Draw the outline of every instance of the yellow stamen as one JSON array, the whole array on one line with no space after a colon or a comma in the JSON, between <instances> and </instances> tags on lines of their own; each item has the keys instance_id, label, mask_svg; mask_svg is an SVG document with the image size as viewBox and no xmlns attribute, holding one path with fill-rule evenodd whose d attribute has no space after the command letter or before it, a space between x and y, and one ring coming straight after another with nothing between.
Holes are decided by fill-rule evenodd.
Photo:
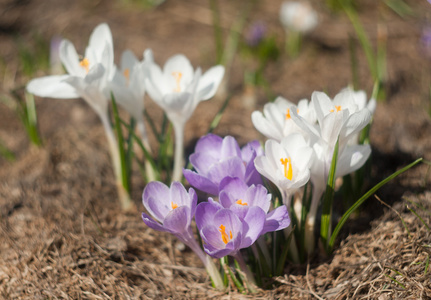
<instances>
[{"instance_id":1,"label":"yellow stamen","mask_svg":"<svg viewBox=\"0 0 431 300\"><path fill-rule=\"evenodd\" d=\"M335 108L337 112L341 111L341 106L335 106ZM334 109L331 109L330 112L334 112Z\"/></svg>"},{"instance_id":2,"label":"yellow stamen","mask_svg":"<svg viewBox=\"0 0 431 300\"><path fill-rule=\"evenodd\" d=\"M172 209L176 209L178 206L178 204L175 204L175 203L171 201L171 205Z\"/></svg>"},{"instance_id":3,"label":"yellow stamen","mask_svg":"<svg viewBox=\"0 0 431 300\"><path fill-rule=\"evenodd\" d=\"M123 74L126 78L128 81L130 78L130 71L127 67L123 72Z\"/></svg>"},{"instance_id":4,"label":"yellow stamen","mask_svg":"<svg viewBox=\"0 0 431 300\"><path fill-rule=\"evenodd\" d=\"M291 118L290 111L290 109L287 109L287 112L285 116L286 116L286 120Z\"/></svg>"},{"instance_id":5,"label":"yellow stamen","mask_svg":"<svg viewBox=\"0 0 431 300\"><path fill-rule=\"evenodd\" d=\"M172 76L175 78L176 82L176 88L173 90L176 92L181 92L181 89L180 82L183 74L180 72L172 72Z\"/></svg>"},{"instance_id":6,"label":"yellow stamen","mask_svg":"<svg viewBox=\"0 0 431 300\"><path fill-rule=\"evenodd\" d=\"M81 63L79 63L81 67L83 67L86 71L87 74L89 71L89 67L90 63L88 59L87 58L83 58L80 62Z\"/></svg>"},{"instance_id":7,"label":"yellow stamen","mask_svg":"<svg viewBox=\"0 0 431 300\"><path fill-rule=\"evenodd\" d=\"M281 163L284 167L284 175L288 180L292 180L293 174L291 159L290 157L288 158L282 158L280 159Z\"/></svg>"},{"instance_id":8,"label":"yellow stamen","mask_svg":"<svg viewBox=\"0 0 431 300\"><path fill-rule=\"evenodd\" d=\"M226 234L226 229L224 225L222 225L224 224L220 225L219 230L221 234L222 240L226 245L232 238L232 233L233 232L229 231L229 237L227 233Z\"/></svg>"},{"instance_id":9,"label":"yellow stamen","mask_svg":"<svg viewBox=\"0 0 431 300\"><path fill-rule=\"evenodd\" d=\"M241 202L244 200L240 199L236 201L236 205L237 204L245 206L248 206L248 203L246 202Z\"/></svg>"}]
</instances>

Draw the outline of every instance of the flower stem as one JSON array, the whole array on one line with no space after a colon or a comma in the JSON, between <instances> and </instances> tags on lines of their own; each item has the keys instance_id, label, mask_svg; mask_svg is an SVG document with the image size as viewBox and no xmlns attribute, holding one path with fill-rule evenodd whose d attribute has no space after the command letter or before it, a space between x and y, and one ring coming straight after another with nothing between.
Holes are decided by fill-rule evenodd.
<instances>
[{"instance_id":1,"label":"flower stem","mask_svg":"<svg viewBox=\"0 0 431 300\"><path fill-rule=\"evenodd\" d=\"M174 168L173 172L172 181L181 181L182 175L182 169L184 164L183 160L184 146L184 123L180 122L175 122L174 124L173 122L175 134L175 145L174 164Z\"/></svg>"},{"instance_id":2,"label":"flower stem","mask_svg":"<svg viewBox=\"0 0 431 300\"><path fill-rule=\"evenodd\" d=\"M138 130L140 133L142 141L142 143L145 148L151 156L152 152L148 137L143 119L142 119L137 122L137 126ZM156 177L153 169L151 163L147 160L145 160L145 170L148 182L155 181Z\"/></svg>"},{"instance_id":3,"label":"flower stem","mask_svg":"<svg viewBox=\"0 0 431 300\"><path fill-rule=\"evenodd\" d=\"M105 131L109 146L110 153L116 181L118 196L123 210L128 210L132 208L133 204L128 193L123 185L122 178L122 174L120 158L120 154L118 148L117 142L111 126L108 119L107 115L99 114L101 120Z\"/></svg>"},{"instance_id":4,"label":"flower stem","mask_svg":"<svg viewBox=\"0 0 431 300\"><path fill-rule=\"evenodd\" d=\"M306 252L310 255L314 250L315 245L314 230L315 225L318 206L319 206L320 200L323 194L324 190L320 188L314 188L312 198L310 209L308 214L306 218L305 227L304 238L305 248Z\"/></svg>"},{"instance_id":5,"label":"flower stem","mask_svg":"<svg viewBox=\"0 0 431 300\"><path fill-rule=\"evenodd\" d=\"M214 285L217 290L224 290L225 288L220 273L218 269L214 263L211 257L204 253L203 251L191 234L190 237L186 240L182 240L185 244L191 248L201 260L206 268L207 272L211 278Z\"/></svg>"},{"instance_id":6,"label":"flower stem","mask_svg":"<svg viewBox=\"0 0 431 300\"><path fill-rule=\"evenodd\" d=\"M246 264L239 250L236 255L233 256L238 263L240 267L241 270L245 275L244 281L246 282L247 286L251 293L256 293L257 291L255 287L256 287L256 285L253 273L250 270Z\"/></svg>"}]
</instances>

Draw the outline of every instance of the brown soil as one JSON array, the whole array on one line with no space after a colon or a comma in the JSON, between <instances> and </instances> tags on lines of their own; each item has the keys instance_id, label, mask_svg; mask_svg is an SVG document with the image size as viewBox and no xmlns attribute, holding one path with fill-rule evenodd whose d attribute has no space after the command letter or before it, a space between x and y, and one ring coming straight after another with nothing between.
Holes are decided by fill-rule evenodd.
<instances>
[{"instance_id":1,"label":"brown soil","mask_svg":"<svg viewBox=\"0 0 431 300\"><path fill-rule=\"evenodd\" d=\"M40 130L44 143L42 148L31 147L24 129L14 111L0 103L0 139L17 157L12 163L0 157L0 297L6 299L156 299L167 298L268 299L275 298L298 299L431 299L431 285L429 259L431 254L430 215L409 202L415 201L431 211L431 195L429 166L422 164L389 183L377 193L384 205L374 197L370 198L356 218L350 220L333 256L328 259L317 253L307 265L288 265L285 277L273 278L268 288L255 295L242 295L232 288L225 294L212 289L208 276L195 255L169 236L149 229L139 218L143 207L140 199L144 184L136 167L133 174L133 199L137 208L128 213L122 213L117 202L113 176L103 130L97 117L82 100L68 100L36 99ZM215 52L211 12L208 1L167 1L154 10L143 10L134 5L125 5L122 1L4 0L0 2L0 53L4 63L2 67L2 94L29 81L20 71L16 36L31 44L35 32L48 39L59 34L73 41L79 52L83 51L92 30L100 22L108 22L113 33L117 62L120 53L128 47L140 56L144 49L151 48L159 65L175 53L185 53L195 66L200 65L205 70L214 63ZM371 131L374 164L370 184L377 182L418 157L431 160L431 122L428 113L431 64L420 46L421 29L430 15L430 6L427 1L406 1L414 8L415 16L402 19L383 3L365 0L358 4L361 19L375 46L377 22L387 30L388 56L387 101L378 104ZM283 96L293 101L309 97L314 90L325 90L332 96L351 81L348 36L355 36L353 28L343 15L331 14L321 1L313 1L320 18L320 25L304 43L302 54L294 61L282 57L278 62L269 64L266 70L266 77L274 94ZM251 124L250 115L253 110L260 109L268 99L261 90L256 90L257 102L247 103L243 86L244 62L236 56L227 86L232 98L215 133L222 135L233 135L242 144L261 137ZM186 127L186 140L191 150L195 140L205 132L223 100L214 99L201 104ZM256 3L249 20L263 20L282 46L284 35L277 20L281 0ZM224 35L244 8L243 1L224 1L219 1ZM362 88L371 94L372 82L362 49L358 46L360 83ZM160 109L148 99L145 106L156 119L161 117ZM418 213L422 220L409 209Z\"/></svg>"}]
</instances>

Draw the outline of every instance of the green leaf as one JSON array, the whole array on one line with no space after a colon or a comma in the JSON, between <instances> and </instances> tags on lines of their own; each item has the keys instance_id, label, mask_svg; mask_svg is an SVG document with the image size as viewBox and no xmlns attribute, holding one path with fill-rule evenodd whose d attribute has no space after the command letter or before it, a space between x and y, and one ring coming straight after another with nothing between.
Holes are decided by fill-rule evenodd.
<instances>
[{"instance_id":1,"label":"green leaf","mask_svg":"<svg viewBox=\"0 0 431 300\"><path fill-rule=\"evenodd\" d=\"M130 185L129 178L130 172L127 167L126 154L126 152L124 148L124 139L121 126L121 120L119 116L118 110L115 98L112 92L111 93L111 97L115 124L115 128L117 135L118 142L118 146L120 157L121 168L122 184L126 191L130 194Z\"/></svg>"},{"instance_id":2,"label":"green leaf","mask_svg":"<svg viewBox=\"0 0 431 300\"><path fill-rule=\"evenodd\" d=\"M338 157L339 145L339 140L337 139L332 158L331 166L329 171L327 184L325 194L323 199L321 221L321 230L320 235L324 246L327 253L330 252L328 245L329 238L331 234L332 208L334 196L335 187L336 171Z\"/></svg>"},{"instance_id":3,"label":"green leaf","mask_svg":"<svg viewBox=\"0 0 431 300\"><path fill-rule=\"evenodd\" d=\"M331 238L329 242L329 249L332 251L335 241L341 229L347 220L354 211L367 199L372 195L379 189L388 182L396 177L414 166L424 159L420 158L415 161L384 179L372 188L358 200L357 200L353 206L349 208L349 210L344 213L334 230L332 234Z\"/></svg>"}]
</instances>

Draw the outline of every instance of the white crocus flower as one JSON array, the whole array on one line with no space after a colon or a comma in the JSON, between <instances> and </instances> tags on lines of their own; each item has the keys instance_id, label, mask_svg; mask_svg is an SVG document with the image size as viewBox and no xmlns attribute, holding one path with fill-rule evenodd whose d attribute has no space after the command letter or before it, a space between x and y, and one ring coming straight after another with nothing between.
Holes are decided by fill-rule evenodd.
<instances>
[{"instance_id":1,"label":"white crocus flower","mask_svg":"<svg viewBox=\"0 0 431 300\"><path fill-rule=\"evenodd\" d=\"M95 28L90 37L88 46L86 49L84 57L80 57L77 53L75 48L71 42L67 40L62 40L60 46L60 59L68 74L48 76L31 80L26 87L27 91L40 97L45 97L61 99L83 98L98 115L104 127L110 148L113 166L117 180L117 186L120 200L124 209L129 208L132 204L128 194L124 189L121 182L121 167L119 153L116 139L111 127L108 115L108 104L109 94L108 83L114 76L115 71L112 34L107 24L103 23Z\"/></svg>"},{"instance_id":2,"label":"white crocus flower","mask_svg":"<svg viewBox=\"0 0 431 300\"><path fill-rule=\"evenodd\" d=\"M297 32L306 33L310 31L316 27L318 22L317 13L313 9L309 3L304 1L300 2L292 1L294 2L284 2L281 7L280 12L280 20L283 25L286 29L291 30Z\"/></svg>"},{"instance_id":3,"label":"white crocus flower","mask_svg":"<svg viewBox=\"0 0 431 300\"><path fill-rule=\"evenodd\" d=\"M113 79L110 83L110 87L112 90L116 101L136 120L138 130L141 136L143 145L148 152L152 153L143 117L144 107L145 85L145 79L148 75L148 69L151 64L153 64L153 58L152 51L148 49L144 53L144 58L142 62L138 60L134 54L129 50L124 51L121 58L120 69L116 69L115 75ZM154 171L150 163L146 160L146 171L148 181L154 181L155 179Z\"/></svg>"},{"instance_id":4,"label":"white crocus flower","mask_svg":"<svg viewBox=\"0 0 431 300\"><path fill-rule=\"evenodd\" d=\"M163 70L157 64L152 64L149 68L149 75L145 82L146 89L151 98L164 110L174 127L176 139L175 154L175 162L173 174L173 180L180 180L182 175L183 149L183 143L184 127L186 122L190 118L199 102L210 99L215 93L222 80L224 73L224 67L219 65L211 68L202 75L199 67L194 73L193 67L188 59L183 55L175 55L168 60L165 64Z\"/></svg>"},{"instance_id":5,"label":"white crocus flower","mask_svg":"<svg viewBox=\"0 0 431 300\"><path fill-rule=\"evenodd\" d=\"M290 211L290 199L292 194L307 183L310 177L310 166L312 162L313 152L301 134L294 133L282 139L281 143L270 139L265 142L265 155L256 157L254 162L256 168L259 173L274 183L279 189L283 197L283 201Z\"/></svg>"},{"instance_id":6,"label":"white crocus flower","mask_svg":"<svg viewBox=\"0 0 431 300\"><path fill-rule=\"evenodd\" d=\"M315 155L315 159L311 167L311 180L313 183L313 196L310 211L307 217L305 232L306 244L307 251L310 253L314 248L314 228L318 206L326 186L329 171L331 164L334 149L338 138L339 142L339 152L337 164L336 177L343 176L360 168L368 158L371 152L370 146L366 145L348 146L349 139L365 127L371 121L371 113L367 108L359 109L355 101L353 93L349 90L342 90L332 101L326 94L319 92L314 92L312 96L312 103L315 109L319 126L316 127L308 123L294 111L292 117L298 126L309 133L311 137L311 142Z\"/></svg>"},{"instance_id":7,"label":"white crocus flower","mask_svg":"<svg viewBox=\"0 0 431 300\"><path fill-rule=\"evenodd\" d=\"M264 105L263 112L255 111L251 115L253 124L257 130L269 139L273 139L279 142L285 137L292 133L298 132L303 134L306 138L307 133L300 128L291 118L291 110L295 110L298 114L311 124L316 123L316 116L313 108L305 98L299 101L297 106L291 102L282 97L278 97L273 103L268 103Z\"/></svg>"}]
</instances>

